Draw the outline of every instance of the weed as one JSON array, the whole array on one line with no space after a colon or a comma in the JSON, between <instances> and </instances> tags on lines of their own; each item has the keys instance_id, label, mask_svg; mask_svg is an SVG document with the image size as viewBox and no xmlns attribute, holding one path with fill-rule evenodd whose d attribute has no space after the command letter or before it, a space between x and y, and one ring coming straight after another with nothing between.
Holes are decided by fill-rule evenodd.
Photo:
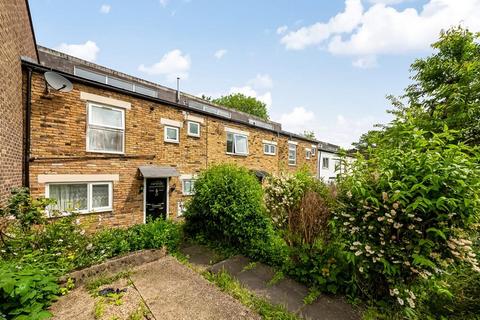
<instances>
[{"instance_id":1,"label":"weed","mask_svg":"<svg viewBox=\"0 0 480 320\"><path fill-rule=\"evenodd\" d=\"M249 264L245 266L242 270L242 272L244 271L248 271L253 269L257 266L257 262L250 262Z\"/></svg>"},{"instance_id":2,"label":"weed","mask_svg":"<svg viewBox=\"0 0 480 320\"><path fill-rule=\"evenodd\" d=\"M96 291L100 286L113 283L117 280L124 278L129 278L129 276L133 273L130 271L122 271L110 277L108 277L104 276L96 279L86 284L85 287L89 293L93 295L97 295Z\"/></svg>"},{"instance_id":3,"label":"weed","mask_svg":"<svg viewBox=\"0 0 480 320\"><path fill-rule=\"evenodd\" d=\"M276 271L276 272L272 278L267 284L268 286L272 286L276 284L285 278L285 273L284 275L283 271L279 270L280 271Z\"/></svg>"},{"instance_id":4,"label":"weed","mask_svg":"<svg viewBox=\"0 0 480 320\"><path fill-rule=\"evenodd\" d=\"M308 291L310 292L304 297L303 301L305 305L311 304L320 296L321 292L316 288L312 288Z\"/></svg>"}]
</instances>

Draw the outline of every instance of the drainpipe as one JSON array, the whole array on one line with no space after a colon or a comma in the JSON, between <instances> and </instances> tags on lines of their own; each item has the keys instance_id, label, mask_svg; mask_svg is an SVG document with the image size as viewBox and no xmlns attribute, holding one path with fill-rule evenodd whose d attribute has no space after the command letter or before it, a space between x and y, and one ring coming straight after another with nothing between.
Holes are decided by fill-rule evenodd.
<instances>
[{"instance_id":1,"label":"drainpipe","mask_svg":"<svg viewBox=\"0 0 480 320\"><path fill-rule=\"evenodd\" d=\"M31 130L30 125L31 127L31 98L32 76L32 70L29 66L27 69L27 86L26 90L25 113L24 131L24 135L23 166L23 170L24 174L23 179L23 186L27 188L30 186L29 173L30 148L31 140L30 134Z\"/></svg>"}]
</instances>

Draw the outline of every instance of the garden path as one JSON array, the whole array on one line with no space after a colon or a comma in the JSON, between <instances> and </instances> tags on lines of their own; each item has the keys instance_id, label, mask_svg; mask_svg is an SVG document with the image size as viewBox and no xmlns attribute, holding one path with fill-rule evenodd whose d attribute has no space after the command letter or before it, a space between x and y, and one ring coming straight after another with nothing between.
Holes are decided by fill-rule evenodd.
<instances>
[{"instance_id":1,"label":"garden path","mask_svg":"<svg viewBox=\"0 0 480 320\"><path fill-rule=\"evenodd\" d=\"M197 245L193 245L182 249L182 251L193 265L208 269L212 272L216 273L224 270L239 281L242 285L257 295L263 297L273 304L280 304L285 306L287 310L300 316L305 319L340 320L349 320L360 319L360 312L353 307L341 298L324 295L320 295L313 303L306 305L304 299L308 293L308 288L291 279L287 278L282 279L274 283L271 282L275 275L274 269L261 263L254 263L246 257L240 256L235 256L220 262L214 263L218 260L218 256L206 247Z\"/></svg>"},{"instance_id":2,"label":"garden path","mask_svg":"<svg viewBox=\"0 0 480 320\"><path fill-rule=\"evenodd\" d=\"M215 285L210 283L197 273L177 261L174 257L167 256L160 259L134 268L128 278L104 286L104 287L127 288L123 301L118 306L113 303L104 303L102 315L95 316L95 310L98 314L98 299L91 296L84 287L77 288L54 304L51 309L55 319L73 319L77 320L104 319L110 319L115 316L119 319L126 319L137 307L142 300L151 313L148 319L210 319L214 320L229 319L260 319L258 315L227 294L220 291Z\"/></svg>"}]
</instances>

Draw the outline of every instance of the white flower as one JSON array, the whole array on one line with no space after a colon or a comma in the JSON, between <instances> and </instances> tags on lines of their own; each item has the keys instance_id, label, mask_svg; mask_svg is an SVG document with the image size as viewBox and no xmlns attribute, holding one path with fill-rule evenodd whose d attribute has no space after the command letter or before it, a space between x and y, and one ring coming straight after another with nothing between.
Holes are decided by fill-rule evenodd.
<instances>
[{"instance_id":1,"label":"white flower","mask_svg":"<svg viewBox=\"0 0 480 320\"><path fill-rule=\"evenodd\" d=\"M361 245L362 244L358 241L356 241L352 244L355 246Z\"/></svg>"},{"instance_id":2,"label":"white flower","mask_svg":"<svg viewBox=\"0 0 480 320\"><path fill-rule=\"evenodd\" d=\"M398 229L402 227L404 225L400 223L395 223L394 226L394 228Z\"/></svg>"},{"instance_id":3,"label":"white flower","mask_svg":"<svg viewBox=\"0 0 480 320\"><path fill-rule=\"evenodd\" d=\"M381 216L376 219L380 222L384 220L386 218L382 216Z\"/></svg>"},{"instance_id":4,"label":"white flower","mask_svg":"<svg viewBox=\"0 0 480 320\"><path fill-rule=\"evenodd\" d=\"M359 249L356 253L355 251L355 256L360 256L362 253L361 249L360 251Z\"/></svg>"},{"instance_id":5,"label":"white flower","mask_svg":"<svg viewBox=\"0 0 480 320\"><path fill-rule=\"evenodd\" d=\"M400 297L397 297L397 300L399 304L403 306L404 304L403 298L402 300Z\"/></svg>"},{"instance_id":6,"label":"white flower","mask_svg":"<svg viewBox=\"0 0 480 320\"><path fill-rule=\"evenodd\" d=\"M86 246L86 250L88 250L88 251L92 249L93 248L93 244L91 243L90 243Z\"/></svg>"},{"instance_id":7,"label":"white flower","mask_svg":"<svg viewBox=\"0 0 480 320\"><path fill-rule=\"evenodd\" d=\"M406 298L407 301L411 308L415 308L415 304L413 300L410 298Z\"/></svg>"},{"instance_id":8,"label":"white flower","mask_svg":"<svg viewBox=\"0 0 480 320\"><path fill-rule=\"evenodd\" d=\"M359 269L360 273L363 273L364 271L363 267L360 267Z\"/></svg>"}]
</instances>

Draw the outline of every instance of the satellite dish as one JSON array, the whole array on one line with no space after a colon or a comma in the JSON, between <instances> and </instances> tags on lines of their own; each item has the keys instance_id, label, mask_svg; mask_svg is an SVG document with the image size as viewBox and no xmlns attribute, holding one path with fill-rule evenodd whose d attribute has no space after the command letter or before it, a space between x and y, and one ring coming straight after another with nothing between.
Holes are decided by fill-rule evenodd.
<instances>
[{"instance_id":1,"label":"satellite dish","mask_svg":"<svg viewBox=\"0 0 480 320\"><path fill-rule=\"evenodd\" d=\"M59 74L54 72L49 71L44 73L44 77L47 84L52 88L57 91L62 92L70 92L73 88L73 86L71 82L67 79Z\"/></svg>"}]
</instances>

